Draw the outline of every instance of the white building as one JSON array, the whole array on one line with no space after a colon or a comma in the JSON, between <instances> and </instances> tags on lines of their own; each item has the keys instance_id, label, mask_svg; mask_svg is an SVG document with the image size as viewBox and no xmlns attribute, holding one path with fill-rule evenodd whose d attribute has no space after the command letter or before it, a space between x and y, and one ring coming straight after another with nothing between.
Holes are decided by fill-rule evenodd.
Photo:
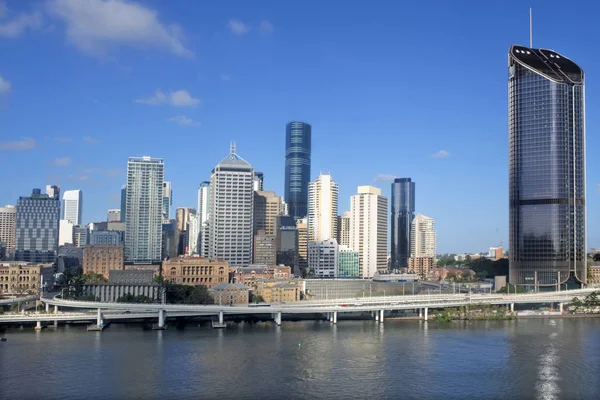
<instances>
[{"instance_id":1,"label":"white building","mask_svg":"<svg viewBox=\"0 0 600 400\"><path fill-rule=\"evenodd\" d=\"M208 241L209 249L209 258L227 261L233 267L246 266L252 263L253 240L253 231L254 171L251 165L236 154L235 144L232 144L229 155L218 164L212 171L210 185L210 213Z\"/></svg>"},{"instance_id":2,"label":"white building","mask_svg":"<svg viewBox=\"0 0 600 400\"><path fill-rule=\"evenodd\" d=\"M322 174L314 181L309 183L308 200L308 242L323 241L337 237L338 197L338 185L332 179L331 174Z\"/></svg>"},{"instance_id":3,"label":"white building","mask_svg":"<svg viewBox=\"0 0 600 400\"><path fill-rule=\"evenodd\" d=\"M62 205L62 219L69 221L74 225L80 225L82 222L82 190L69 190L64 192L63 196Z\"/></svg>"},{"instance_id":4,"label":"white building","mask_svg":"<svg viewBox=\"0 0 600 400\"><path fill-rule=\"evenodd\" d=\"M129 263L142 264L161 262L162 233L164 165L162 159L145 156L143 157L129 157L127 173L126 208L125 260Z\"/></svg>"},{"instance_id":5,"label":"white building","mask_svg":"<svg viewBox=\"0 0 600 400\"><path fill-rule=\"evenodd\" d=\"M335 238L326 240L308 243L308 266L310 270L311 276L318 278L337 278L338 254L338 244Z\"/></svg>"},{"instance_id":6,"label":"white building","mask_svg":"<svg viewBox=\"0 0 600 400\"><path fill-rule=\"evenodd\" d=\"M7 205L4 207L0 207L0 243L4 243L6 247L7 256L11 256L15 252L16 229L16 207L12 205Z\"/></svg>"},{"instance_id":7,"label":"white building","mask_svg":"<svg viewBox=\"0 0 600 400\"><path fill-rule=\"evenodd\" d=\"M162 216L163 224L168 224L170 220L170 211L172 204L172 182L163 182L162 199Z\"/></svg>"},{"instance_id":8,"label":"white building","mask_svg":"<svg viewBox=\"0 0 600 400\"><path fill-rule=\"evenodd\" d=\"M420 214L418 214L414 219L412 223L411 234L411 257L429 257L436 258L436 235L434 223L434 219Z\"/></svg>"},{"instance_id":9,"label":"white building","mask_svg":"<svg viewBox=\"0 0 600 400\"><path fill-rule=\"evenodd\" d=\"M198 254L208 258L208 237L209 233L208 224L210 212L210 182L202 182L198 188L198 195L197 212L198 218L197 220L199 237L198 240Z\"/></svg>"},{"instance_id":10,"label":"white building","mask_svg":"<svg viewBox=\"0 0 600 400\"><path fill-rule=\"evenodd\" d=\"M199 226L199 219L200 217L196 214L190 214L189 218L188 233L188 254L191 255L195 254L199 254L199 241L200 237Z\"/></svg>"},{"instance_id":11,"label":"white building","mask_svg":"<svg viewBox=\"0 0 600 400\"><path fill-rule=\"evenodd\" d=\"M359 252L359 277L364 278L372 278L375 274L377 270L383 270L387 269L388 202L387 198L381 195L381 189L371 186L358 186L358 194L351 197L350 225L350 247Z\"/></svg>"},{"instance_id":12,"label":"white building","mask_svg":"<svg viewBox=\"0 0 600 400\"><path fill-rule=\"evenodd\" d=\"M58 245L62 246L66 244L73 244L74 232L74 226L75 226L72 222L68 220L63 219L59 221L59 240Z\"/></svg>"},{"instance_id":13,"label":"white building","mask_svg":"<svg viewBox=\"0 0 600 400\"><path fill-rule=\"evenodd\" d=\"M119 209L109 209L107 213L107 222L120 222L121 220L121 210Z\"/></svg>"},{"instance_id":14,"label":"white building","mask_svg":"<svg viewBox=\"0 0 600 400\"><path fill-rule=\"evenodd\" d=\"M337 226L338 231L337 240L340 245L346 246L350 247L350 226L351 212L346 210L343 215L338 217L338 228Z\"/></svg>"}]
</instances>

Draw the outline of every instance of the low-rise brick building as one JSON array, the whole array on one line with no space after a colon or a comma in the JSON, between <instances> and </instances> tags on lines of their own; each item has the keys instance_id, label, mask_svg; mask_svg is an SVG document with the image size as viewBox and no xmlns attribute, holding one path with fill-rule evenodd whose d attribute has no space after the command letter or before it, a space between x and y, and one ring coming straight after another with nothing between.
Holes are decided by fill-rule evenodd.
<instances>
[{"instance_id":1,"label":"low-rise brick building","mask_svg":"<svg viewBox=\"0 0 600 400\"><path fill-rule=\"evenodd\" d=\"M222 305L233 305L248 304L249 300L249 288L242 284L238 283L222 283L209 290L209 293L213 299L215 304Z\"/></svg>"},{"instance_id":2,"label":"low-rise brick building","mask_svg":"<svg viewBox=\"0 0 600 400\"><path fill-rule=\"evenodd\" d=\"M265 302L270 303L293 302L301 300L301 280L260 280L255 283L253 293L254 295L261 296Z\"/></svg>"},{"instance_id":3,"label":"low-rise brick building","mask_svg":"<svg viewBox=\"0 0 600 400\"><path fill-rule=\"evenodd\" d=\"M124 270L124 252L123 245L85 245L83 253L83 270L84 274L91 273L99 274L108 279L111 270Z\"/></svg>"},{"instance_id":4,"label":"low-rise brick building","mask_svg":"<svg viewBox=\"0 0 600 400\"><path fill-rule=\"evenodd\" d=\"M226 261L209 259L199 256L181 256L164 261L162 267L163 275L165 279L177 284L190 285L203 285L211 288L223 283L228 283L229 266Z\"/></svg>"},{"instance_id":5,"label":"low-rise brick building","mask_svg":"<svg viewBox=\"0 0 600 400\"><path fill-rule=\"evenodd\" d=\"M273 279L290 279L291 275L291 267L282 265L278 266L252 265L246 267L238 267L234 273L234 281L237 283L241 283L247 286L254 287L253 283L258 280Z\"/></svg>"}]
</instances>

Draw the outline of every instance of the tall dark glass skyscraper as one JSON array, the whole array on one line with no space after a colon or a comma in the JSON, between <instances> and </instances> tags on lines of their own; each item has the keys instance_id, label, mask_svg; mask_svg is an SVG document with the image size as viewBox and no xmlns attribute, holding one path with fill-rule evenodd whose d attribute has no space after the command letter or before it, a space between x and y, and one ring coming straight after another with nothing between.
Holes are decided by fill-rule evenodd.
<instances>
[{"instance_id":1,"label":"tall dark glass skyscraper","mask_svg":"<svg viewBox=\"0 0 600 400\"><path fill-rule=\"evenodd\" d=\"M584 72L572 61L555 51L544 49L535 49L513 45L508 53L509 73L509 243L510 264L509 279L511 284L528 285L556 285L573 277L582 282L586 281L585 141Z\"/></svg>"},{"instance_id":2,"label":"tall dark glass skyscraper","mask_svg":"<svg viewBox=\"0 0 600 400\"><path fill-rule=\"evenodd\" d=\"M408 259L410 256L410 241L411 225L414 218L415 206L415 183L409 178L396 178L391 186L391 269L403 268L408 266Z\"/></svg>"},{"instance_id":3,"label":"tall dark glass skyscraper","mask_svg":"<svg viewBox=\"0 0 600 400\"><path fill-rule=\"evenodd\" d=\"M307 217L308 189L308 185L310 181L311 167L311 125L303 122L294 121L286 124L286 142L285 173L285 201L288 205L289 215L297 219Z\"/></svg>"}]
</instances>

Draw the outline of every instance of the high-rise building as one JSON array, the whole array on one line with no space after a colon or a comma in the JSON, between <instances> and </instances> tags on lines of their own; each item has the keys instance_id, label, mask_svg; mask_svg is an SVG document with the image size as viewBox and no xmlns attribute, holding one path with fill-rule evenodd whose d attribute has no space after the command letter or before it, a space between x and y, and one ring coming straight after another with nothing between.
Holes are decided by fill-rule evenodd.
<instances>
[{"instance_id":1,"label":"high-rise building","mask_svg":"<svg viewBox=\"0 0 600 400\"><path fill-rule=\"evenodd\" d=\"M351 212L346 210L342 216L338 216L337 235L337 240L340 246L350 246L350 220Z\"/></svg>"},{"instance_id":2,"label":"high-rise building","mask_svg":"<svg viewBox=\"0 0 600 400\"><path fill-rule=\"evenodd\" d=\"M258 231L263 230L266 235L276 235L276 220L277 216L282 215L281 204L281 198L272 191L254 191L254 234L256 235Z\"/></svg>"},{"instance_id":3,"label":"high-rise building","mask_svg":"<svg viewBox=\"0 0 600 400\"><path fill-rule=\"evenodd\" d=\"M180 231L187 231L190 221L190 217L192 214L196 214L196 210L193 208L180 207L176 209L176 219L177 229Z\"/></svg>"},{"instance_id":4,"label":"high-rise building","mask_svg":"<svg viewBox=\"0 0 600 400\"><path fill-rule=\"evenodd\" d=\"M192 255L199 254L199 240L200 238L199 225L200 227L199 220L200 217L196 214L190 214L189 218L188 229L188 245L187 254Z\"/></svg>"},{"instance_id":5,"label":"high-rise building","mask_svg":"<svg viewBox=\"0 0 600 400\"><path fill-rule=\"evenodd\" d=\"M264 189L264 174L261 172L255 172L254 174L253 187L255 191L263 191Z\"/></svg>"},{"instance_id":6,"label":"high-rise building","mask_svg":"<svg viewBox=\"0 0 600 400\"><path fill-rule=\"evenodd\" d=\"M4 244L8 258L11 258L14 253L15 249L16 231L16 207L11 205L7 205L4 207L0 207L0 243Z\"/></svg>"},{"instance_id":7,"label":"high-rise building","mask_svg":"<svg viewBox=\"0 0 600 400\"><path fill-rule=\"evenodd\" d=\"M210 188L209 253L209 258L214 259L225 260L232 266L246 266L252 263L253 227L253 210L254 192L253 187L254 171L251 165L236 153L235 144L232 144L229 155L214 168L211 175Z\"/></svg>"},{"instance_id":8,"label":"high-rise building","mask_svg":"<svg viewBox=\"0 0 600 400\"><path fill-rule=\"evenodd\" d=\"M567 280L572 276L583 284L587 281L586 264L585 147L585 106L584 73L581 68L568 58L552 50L527 48L523 46L512 45L508 53L509 83L509 280L512 285L545 285L554 286Z\"/></svg>"},{"instance_id":9,"label":"high-rise building","mask_svg":"<svg viewBox=\"0 0 600 400\"><path fill-rule=\"evenodd\" d=\"M121 211L120 213L121 217L121 221L124 222L126 221L126 205L127 191L127 187L128 186L124 185L121 188L121 196L120 207Z\"/></svg>"},{"instance_id":10,"label":"high-rise building","mask_svg":"<svg viewBox=\"0 0 600 400\"><path fill-rule=\"evenodd\" d=\"M69 220L61 219L59 222L59 238L58 245L63 246L67 244L73 244L74 234L74 229L75 225Z\"/></svg>"},{"instance_id":11,"label":"high-rise building","mask_svg":"<svg viewBox=\"0 0 600 400\"><path fill-rule=\"evenodd\" d=\"M408 267L408 259L410 256L410 250L412 222L414 218L415 206L415 183L411 182L411 178L396 178L391 185L391 269L398 269Z\"/></svg>"},{"instance_id":12,"label":"high-rise building","mask_svg":"<svg viewBox=\"0 0 600 400\"><path fill-rule=\"evenodd\" d=\"M210 182L203 182L199 185L198 192L198 201L197 212L198 216L197 223L199 224L198 229L199 236L198 241L198 254L208 258L208 239L209 231L208 226L210 207L209 200L210 202Z\"/></svg>"},{"instance_id":13,"label":"high-rise building","mask_svg":"<svg viewBox=\"0 0 600 400\"><path fill-rule=\"evenodd\" d=\"M94 230L89 232L89 245L118 245L123 244L122 232L116 231L100 231Z\"/></svg>"},{"instance_id":14,"label":"high-rise building","mask_svg":"<svg viewBox=\"0 0 600 400\"><path fill-rule=\"evenodd\" d=\"M302 275L306 273L308 266L308 229L307 218L296 219L296 227L298 235L298 266L299 274Z\"/></svg>"},{"instance_id":15,"label":"high-rise building","mask_svg":"<svg viewBox=\"0 0 600 400\"><path fill-rule=\"evenodd\" d=\"M162 212L162 216L164 223L168 223L170 219L170 211L172 204L172 186L171 182L163 182Z\"/></svg>"},{"instance_id":16,"label":"high-rise building","mask_svg":"<svg viewBox=\"0 0 600 400\"><path fill-rule=\"evenodd\" d=\"M107 213L107 222L120 222L121 220L121 210L119 209L109 209Z\"/></svg>"},{"instance_id":17,"label":"high-rise building","mask_svg":"<svg viewBox=\"0 0 600 400\"><path fill-rule=\"evenodd\" d=\"M352 249L347 246L343 245L338 245L338 267L337 278L358 278L360 275L360 261L359 252Z\"/></svg>"},{"instance_id":18,"label":"high-rise building","mask_svg":"<svg viewBox=\"0 0 600 400\"><path fill-rule=\"evenodd\" d=\"M295 121L286 124L285 172L285 201L288 205L289 215L297 219L306 217L308 210L308 187L311 177L311 125L303 122Z\"/></svg>"},{"instance_id":19,"label":"high-rise building","mask_svg":"<svg viewBox=\"0 0 600 400\"><path fill-rule=\"evenodd\" d=\"M308 223L308 242L328 240L337 236L338 193L338 185L332 179L331 174L322 174L314 181L309 183L308 215L307 219Z\"/></svg>"},{"instance_id":20,"label":"high-rise building","mask_svg":"<svg viewBox=\"0 0 600 400\"><path fill-rule=\"evenodd\" d=\"M298 231L295 219L290 216L278 216L276 219L276 247L277 251L276 256L276 264L278 265L282 264L290 267L293 274L297 275L301 274L298 261L299 256L298 243Z\"/></svg>"},{"instance_id":21,"label":"high-rise building","mask_svg":"<svg viewBox=\"0 0 600 400\"><path fill-rule=\"evenodd\" d=\"M20 261L48 263L53 263L57 257L58 247L60 210L60 189L56 186L51 186L50 192L52 197L47 194L41 194L40 189L33 189L31 197L19 197L16 212L16 227L15 260Z\"/></svg>"},{"instance_id":22,"label":"high-rise building","mask_svg":"<svg viewBox=\"0 0 600 400\"><path fill-rule=\"evenodd\" d=\"M350 247L354 250L359 252L360 267L359 276L362 278L372 278L378 270L383 270L387 269L387 241L388 227L387 223L388 209L388 202L387 198L381 195L381 189L371 186L359 186L357 194L351 197L350 234Z\"/></svg>"},{"instance_id":23,"label":"high-rise building","mask_svg":"<svg viewBox=\"0 0 600 400\"><path fill-rule=\"evenodd\" d=\"M411 257L425 257L436 258L436 236L434 220L435 219L419 214L414 219L412 223L411 236Z\"/></svg>"},{"instance_id":24,"label":"high-rise building","mask_svg":"<svg viewBox=\"0 0 600 400\"><path fill-rule=\"evenodd\" d=\"M46 188L46 195L51 198L60 198L60 187L56 185L47 185Z\"/></svg>"},{"instance_id":25,"label":"high-rise building","mask_svg":"<svg viewBox=\"0 0 600 400\"><path fill-rule=\"evenodd\" d=\"M72 242L76 247L81 248L85 247L89 242L89 231L87 227L85 226L81 226L77 225L73 227L73 242Z\"/></svg>"},{"instance_id":26,"label":"high-rise building","mask_svg":"<svg viewBox=\"0 0 600 400\"><path fill-rule=\"evenodd\" d=\"M276 246L276 235L267 235L264 230L260 230L254 237L253 264L261 264L271 266L275 265L276 261L276 255L277 251Z\"/></svg>"},{"instance_id":27,"label":"high-rise building","mask_svg":"<svg viewBox=\"0 0 600 400\"><path fill-rule=\"evenodd\" d=\"M338 245L336 239L327 239L327 240L311 242L308 245L308 264L311 276L318 278L337 278L338 256Z\"/></svg>"},{"instance_id":28,"label":"high-rise building","mask_svg":"<svg viewBox=\"0 0 600 400\"><path fill-rule=\"evenodd\" d=\"M63 197L62 204L63 202L62 219L69 221L74 225L80 225L82 222L82 190L69 190L64 192Z\"/></svg>"},{"instance_id":29,"label":"high-rise building","mask_svg":"<svg viewBox=\"0 0 600 400\"><path fill-rule=\"evenodd\" d=\"M164 165L162 159L145 156L143 157L132 157L128 160L126 202L125 260L127 263L142 264L156 263L161 261L162 223L162 206L164 174Z\"/></svg>"}]
</instances>

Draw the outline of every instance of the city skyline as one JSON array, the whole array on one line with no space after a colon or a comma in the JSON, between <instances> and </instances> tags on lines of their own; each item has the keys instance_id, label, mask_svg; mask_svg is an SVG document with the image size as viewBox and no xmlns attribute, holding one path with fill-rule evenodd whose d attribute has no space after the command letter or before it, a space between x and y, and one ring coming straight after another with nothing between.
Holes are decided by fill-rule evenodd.
<instances>
[{"instance_id":1,"label":"city skyline","mask_svg":"<svg viewBox=\"0 0 600 400\"><path fill-rule=\"evenodd\" d=\"M73 42L65 43L65 20L44 14L45 24L56 23L56 30L50 34L28 28L11 38L0 37L1 51L12 56L0 65L0 75L11 87L0 95L0 115L6 134L0 142L0 150L7 163L21 164L22 157L38 157L39 163L19 167L19 178L0 194L0 204L15 204L17 198L50 182L67 189L82 189L86 194L84 223L103 220L107 210L118 207L119 187L125 183L123 160L134 154L151 154L166 160L165 178L173 183L173 207L194 207L197 187L230 140L236 140L256 169L263 172L265 189L284 196L284 126L290 121L304 120L312 125L311 181L322 171L331 172L340 188L340 211L349 209L349 198L357 185L375 185L390 199L389 184L392 178L409 176L419 184L415 210L436 218L439 253L482 251L501 242L508 249L507 105L505 56L508 45L528 42L528 10L493 4L480 6L440 4L431 11L420 5L394 5L382 10L336 10L349 26L339 26L335 33L326 29L327 15L305 15L311 24L288 23L289 6L256 3L254 11L242 8L236 16L219 4L210 11L192 3L192 10L202 10L197 26L190 21L184 6L159 4L141 5L156 11L158 24L179 23L190 40L183 45L197 57L181 57L163 48L139 49L138 43L118 42L106 48L107 58L91 57ZM534 7L534 47L555 48L581 64L588 74L597 75L588 32L595 5L583 17L573 9L558 17L548 5ZM600 197L595 185L600 183L600 171L595 160L589 158L587 186L588 220L600 217ZM427 84L423 90L404 78L410 71L402 59L407 53L420 58ZM322 39L323 47L304 45L305 58L291 63L285 56L303 33ZM186 157L170 140L186 141L203 153L191 176ZM11 2L1 24L33 11L28 3ZM459 73L467 63L475 68L478 77L466 85L446 78ZM456 45L475 32L478 51L456 51ZM19 66L46 63L52 82ZM420 42L402 41L402 52L388 52L396 38L418 34ZM236 35L228 26L229 19L243 21L251 30ZM551 28L569 18L585 20L558 33ZM600 230L589 225L588 247L598 247ZM248 65L241 67L232 62L251 53L256 55ZM587 89L588 104L594 105L596 86L592 81ZM258 27L261 20L271 21L273 32L261 32ZM35 59L16 50L23 45L31 46ZM587 124L591 133L598 119L589 112ZM299 87L293 97L278 87ZM361 33L352 31L351 24L366 23ZM442 50L442 58L428 53L432 47ZM76 65L82 76L64 73ZM590 135L586 146L593 149L597 139ZM211 40L200 47L196 34ZM239 118L226 118L233 110L242 112ZM45 115L41 118L27 118L24 112ZM392 148L408 149L397 158ZM459 218L467 212L473 217L466 223ZM179 72L163 79L165 69ZM445 20L449 12L459 19ZM69 111L77 106L77 116Z\"/></svg>"}]
</instances>

